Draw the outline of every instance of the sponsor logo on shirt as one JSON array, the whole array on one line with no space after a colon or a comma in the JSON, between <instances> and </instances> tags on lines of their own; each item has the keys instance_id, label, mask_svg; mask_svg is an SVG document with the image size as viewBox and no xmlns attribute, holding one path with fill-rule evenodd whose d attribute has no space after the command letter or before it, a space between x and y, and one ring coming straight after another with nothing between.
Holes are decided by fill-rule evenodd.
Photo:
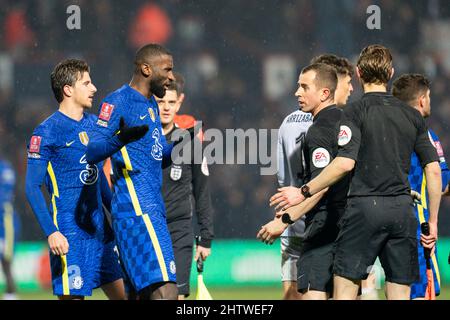
<instances>
[{"instance_id":1,"label":"sponsor logo on shirt","mask_svg":"<svg viewBox=\"0 0 450 320\"><path fill-rule=\"evenodd\" d=\"M151 154L155 160L161 161L162 159L162 152L163 148L160 142L160 133L158 129L156 127L152 133L152 138L154 139L154 143L152 146L151 150Z\"/></svg>"},{"instance_id":2,"label":"sponsor logo on shirt","mask_svg":"<svg viewBox=\"0 0 450 320\"><path fill-rule=\"evenodd\" d=\"M91 185L95 183L98 179L98 169L96 165L93 165L87 164L86 157L84 154L80 160L80 164L86 164L86 165L85 169L81 171L79 177L82 183L86 185Z\"/></svg>"},{"instance_id":3,"label":"sponsor logo on shirt","mask_svg":"<svg viewBox=\"0 0 450 320\"><path fill-rule=\"evenodd\" d=\"M338 145L340 146L344 146L349 143L352 137L352 132L350 128L347 126L344 125L340 126L340 131L338 135Z\"/></svg>"},{"instance_id":4,"label":"sponsor logo on shirt","mask_svg":"<svg viewBox=\"0 0 450 320\"><path fill-rule=\"evenodd\" d=\"M109 104L105 102L105 103L102 104L101 110L99 115L99 119L106 120L104 121L109 121L114 108L114 105Z\"/></svg>"},{"instance_id":5,"label":"sponsor logo on shirt","mask_svg":"<svg viewBox=\"0 0 450 320\"><path fill-rule=\"evenodd\" d=\"M108 123L111 117L111 115L114 109L114 105L103 102L97 123L97 124L101 126L106 127L108 126Z\"/></svg>"},{"instance_id":6,"label":"sponsor logo on shirt","mask_svg":"<svg viewBox=\"0 0 450 320\"><path fill-rule=\"evenodd\" d=\"M330 162L330 155L328 151L324 148L318 148L314 150L312 154L312 161L314 166L318 168L323 168L327 166Z\"/></svg>"},{"instance_id":7,"label":"sponsor logo on shirt","mask_svg":"<svg viewBox=\"0 0 450 320\"><path fill-rule=\"evenodd\" d=\"M42 141L42 137L40 136L32 136L31 141L30 139L29 153L39 153L40 149L41 141Z\"/></svg>"}]
</instances>

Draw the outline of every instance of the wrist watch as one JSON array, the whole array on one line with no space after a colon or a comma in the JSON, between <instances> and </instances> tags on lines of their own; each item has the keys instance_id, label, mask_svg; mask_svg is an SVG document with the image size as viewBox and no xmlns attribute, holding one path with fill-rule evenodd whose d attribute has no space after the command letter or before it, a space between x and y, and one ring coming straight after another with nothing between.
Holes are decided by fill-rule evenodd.
<instances>
[{"instance_id":1,"label":"wrist watch","mask_svg":"<svg viewBox=\"0 0 450 320\"><path fill-rule=\"evenodd\" d=\"M300 187L300 191L302 195L306 198L308 198L312 196L310 192L310 189L308 185L304 184L304 185Z\"/></svg>"},{"instance_id":2,"label":"wrist watch","mask_svg":"<svg viewBox=\"0 0 450 320\"><path fill-rule=\"evenodd\" d=\"M288 224L290 225L294 223L296 221L292 221L290 217L289 213L284 213L281 218L283 223Z\"/></svg>"}]
</instances>

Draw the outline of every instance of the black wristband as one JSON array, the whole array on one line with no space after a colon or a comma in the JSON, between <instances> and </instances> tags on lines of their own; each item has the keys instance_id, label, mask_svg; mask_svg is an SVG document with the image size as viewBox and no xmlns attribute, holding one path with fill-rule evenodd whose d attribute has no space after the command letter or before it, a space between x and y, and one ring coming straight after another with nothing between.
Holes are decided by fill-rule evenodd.
<instances>
[{"instance_id":1,"label":"black wristband","mask_svg":"<svg viewBox=\"0 0 450 320\"><path fill-rule=\"evenodd\" d=\"M284 213L281 218L283 223L288 224L290 225L294 223L295 222L291 220L289 213Z\"/></svg>"},{"instance_id":2,"label":"black wristband","mask_svg":"<svg viewBox=\"0 0 450 320\"><path fill-rule=\"evenodd\" d=\"M312 196L310 192L310 188L305 183L304 185L300 187L301 194L306 198L308 198Z\"/></svg>"}]
</instances>

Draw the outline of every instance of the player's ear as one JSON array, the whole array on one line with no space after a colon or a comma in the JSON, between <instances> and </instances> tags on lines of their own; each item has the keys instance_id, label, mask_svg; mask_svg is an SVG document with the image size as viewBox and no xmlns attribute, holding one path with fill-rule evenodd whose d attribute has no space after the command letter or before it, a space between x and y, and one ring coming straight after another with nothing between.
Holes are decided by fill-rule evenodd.
<instances>
[{"instance_id":1,"label":"player's ear","mask_svg":"<svg viewBox=\"0 0 450 320\"><path fill-rule=\"evenodd\" d=\"M145 63L141 64L141 70L142 74L146 77L151 77L153 72L151 66L149 64Z\"/></svg>"},{"instance_id":2,"label":"player's ear","mask_svg":"<svg viewBox=\"0 0 450 320\"><path fill-rule=\"evenodd\" d=\"M73 93L73 88L69 85L65 85L63 88L63 95L69 97L71 97Z\"/></svg>"},{"instance_id":3,"label":"player's ear","mask_svg":"<svg viewBox=\"0 0 450 320\"><path fill-rule=\"evenodd\" d=\"M181 104L179 100L176 105L175 112L176 113L178 113L181 107Z\"/></svg>"},{"instance_id":4,"label":"player's ear","mask_svg":"<svg viewBox=\"0 0 450 320\"><path fill-rule=\"evenodd\" d=\"M183 93L181 93L178 98L178 102L180 105L184 102L185 96L185 94Z\"/></svg>"},{"instance_id":5,"label":"player's ear","mask_svg":"<svg viewBox=\"0 0 450 320\"><path fill-rule=\"evenodd\" d=\"M329 88L323 88L322 91L321 98L321 102L323 102L329 99L331 94L331 92Z\"/></svg>"},{"instance_id":6,"label":"player's ear","mask_svg":"<svg viewBox=\"0 0 450 320\"><path fill-rule=\"evenodd\" d=\"M417 101L419 109L421 110L425 107L425 103L426 97L423 93L421 96L420 94Z\"/></svg>"}]
</instances>

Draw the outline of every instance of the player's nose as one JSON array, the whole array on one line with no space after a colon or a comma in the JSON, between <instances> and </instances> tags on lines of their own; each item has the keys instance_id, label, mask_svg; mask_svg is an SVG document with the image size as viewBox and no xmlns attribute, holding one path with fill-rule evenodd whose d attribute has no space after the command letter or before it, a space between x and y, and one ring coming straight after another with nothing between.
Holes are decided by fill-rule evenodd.
<instances>
[{"instance_id":1,"label":"player's nose","mask_svg":"<svg viewBox=\"0 0 450 320\"><path fill-rule=\"evenodd\" d=\"M169 71L168 74L168 79L171 81L175 81L175 77L174 76L173 71Z\"/></svg>"}]
</instances>

